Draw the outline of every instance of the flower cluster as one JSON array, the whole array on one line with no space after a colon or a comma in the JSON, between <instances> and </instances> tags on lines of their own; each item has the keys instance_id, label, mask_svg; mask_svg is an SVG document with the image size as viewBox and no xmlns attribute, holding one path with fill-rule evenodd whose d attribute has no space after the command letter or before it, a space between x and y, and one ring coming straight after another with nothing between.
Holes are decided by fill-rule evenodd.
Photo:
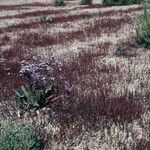
<instances>
[{"instance_id":1,"label":"flower cluster","mask_svg":"<svg viewBox=\"0 0 150 150\"><path fill-rule=\"evenodd\" d=\"M56 85L59 89L59 91L67 93L69 93L72 91L72 87L73 87L69 82L65 76L65 73L63 69L64 68L62 63L58 61L53 58L50 60L45 60L34 58L32 63L29 62L25 60L21 62L21 67L20 74L30 83L32 82L38 88L42 88L46 87L49 83L52 83Z\"/></svg>"}]
</instances>

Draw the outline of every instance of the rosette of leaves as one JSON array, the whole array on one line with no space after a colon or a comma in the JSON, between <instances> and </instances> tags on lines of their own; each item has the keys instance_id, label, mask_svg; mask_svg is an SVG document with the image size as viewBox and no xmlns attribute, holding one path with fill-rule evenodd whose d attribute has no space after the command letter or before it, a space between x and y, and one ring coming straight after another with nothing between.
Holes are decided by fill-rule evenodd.
<instances>
[{"instance_id":1,"label":"rosette of leaves","mask_svg":"<svg viewBox=\"0 0 150 150\"><path fill-rule=\"evenodd\" d=\"M144 12L139 18L139 23L137 28L137 32L138 42L139 44L144 46L146 48L150 49L150 4L145 4L143 5L144 7Z\"/></svg>"},{"instance_id":2,"label":"rosette of leaves","mask_svg":"<svg viewBox=\"0 0 150 150\"><path fill-rule=\"evenodd\" d=\"M44 145L41 139L38 139L35 129L31 126L26 126L15 124L11 125L9 125L1 130L0 131L0 150L42 150L44 149Z\"/></svg>"},{"instance_id":3,"label":"rosette of leaves","mask_svg":"<svg viewBox=\"0 0 150 150\"><path fill-rule=\"evenodd\" d=\"M46 87L39 85L38 81L36 81L32 78L31 73L27 71L24 75L26 78L27 82L27 86L21 86L21 88L16 90L15 93L15 99L20 106L26 109L31 108L31 109L33 108L37 109L45 106L51 102L52 102L51 100L53 99L56 92L56 89L53 83L48 83Z\"/></svg>"}]
</instances>

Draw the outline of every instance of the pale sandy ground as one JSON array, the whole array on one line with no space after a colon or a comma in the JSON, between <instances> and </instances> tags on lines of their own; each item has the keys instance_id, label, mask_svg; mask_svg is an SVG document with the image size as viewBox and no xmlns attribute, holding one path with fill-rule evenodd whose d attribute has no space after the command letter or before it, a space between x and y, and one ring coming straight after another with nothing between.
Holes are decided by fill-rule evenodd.
<instances>
[{"instance_id":1,"label":"pale sandy ground","mask_svg":"<svg viewBox=\"0 0 150 150\"><path fill-rule=\"evenodd\" d=\"M51 0L0 0L0 4L2 5L9 4L7 5L14 4L18 4L29 3L38 2L42 2L46 3L50 1Z\"/></svg>"}]
</instances>

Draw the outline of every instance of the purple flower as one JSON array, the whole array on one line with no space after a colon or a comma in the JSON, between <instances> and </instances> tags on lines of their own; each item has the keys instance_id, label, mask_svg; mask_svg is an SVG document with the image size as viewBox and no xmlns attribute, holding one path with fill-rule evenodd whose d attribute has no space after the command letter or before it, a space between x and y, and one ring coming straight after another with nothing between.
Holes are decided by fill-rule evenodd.
<instances>
[{"instance_id":1,"label":"purple flower","mask_svg":"<svg viewBox=\"0 0 150 150\"><path fill-rule=\"evenodd\" d=\"M70 85L68 81L67 81L63 71L63 64L61 62L57 61L54 59L52 59L48 61L43 60L37 61L39 60L34 59L34 63L31 63L25 60L21 62L21 67L20 74L22 75L30 78L37 83L37 80L40 84L41 85L46 86L51 82L59 85L60 90L58 91L67 92L71 92L73 87L74 86ZM30 73L30 76L27 76L26 72Z\"/></svg>"}]
</instances>

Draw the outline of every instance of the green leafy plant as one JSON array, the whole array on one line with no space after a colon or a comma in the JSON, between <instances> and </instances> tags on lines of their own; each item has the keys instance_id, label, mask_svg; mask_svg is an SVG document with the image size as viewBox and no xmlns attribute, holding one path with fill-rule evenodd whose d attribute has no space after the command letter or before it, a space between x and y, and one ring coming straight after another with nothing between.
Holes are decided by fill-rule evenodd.
<instances>
[{"instance_id":1,"label":"green leafy plant","mask_svg":"<svg viewBox=\"0 0 150 150\"><path fill-rule=\"evenodd\" d=\"M54 89L53 84L48 84L50 85L43 89L37 89L36 90L35 85L29 86L27 87L21 86L21 88L16 90L15 93L15 98L18 103L25 108L35 108L37 109L44 106L49 103L51 99L54 96L52 96L54 93Z\"/></svg>"},{"instance_id":2,"label":"green leafy plant","mask_svg":"<svg viewBox=\"0 0 150 150\"><path fill-rule=\"evenodd\" d=\"M65 4L64 0L53 0L53 5L56 6L64 6Z\"/></svg>"},{"instance_id":3,"label":"green leafy plant","mask_svg":"<svg viewBox=\"0 0 150 150\"><path fill-rule=\"evenodd\" d=\"M92 0L81 0L80 3L80 5L91 5L92 4Z\"/></svg>"},{"instance_id":4,"label":"green leafy plant","mask_svg":"<svg viewBox=\"0 0 150 150\"><path fill-rule=\"evenodd\" d=\"M143 2L143 0L104 0L101 2L105 5L112 5L110 6L115 5L126 5L135 4L139 4Z\"/></svg>"},{"instance_id":5,"label":"green leafy plant","mask_svg":"<svg viewBox=\"0 0 150 150\"><path fill-rule=\"evenodd\" d=\"M138 44L142 45L146 48L150 49L150 4L145 4L143 5L144 9L144 13L139 17L139 23L137 29Z\"/></svg>"},{"instance_id":6,"label":"green leafy plant","mask_svg":"<svg viewBox=\"0 0 150 150\"><path fill-rule=\"evenodd\" d=\"M47 16L43 16L41 19L42 22L46 24L49 24L53 22L53 19L52 18Z\"/></svg>"},{"instance_id":7,"label":"green leafy plant","mask_svg":"<svg viewBox=\"0 0 150 150\"><path fill-rule=\"evenodd\" d=\"M11 126L12 125L10 125L5 128L6 129L0 130L0 150L42 150L44 149L44 145L42 141L43 140L38 139L37 134L36 136L35 131L33 127L31 126L26 127L22 125L19 125L15 124Z\"/></svg>"}]
</instances>

